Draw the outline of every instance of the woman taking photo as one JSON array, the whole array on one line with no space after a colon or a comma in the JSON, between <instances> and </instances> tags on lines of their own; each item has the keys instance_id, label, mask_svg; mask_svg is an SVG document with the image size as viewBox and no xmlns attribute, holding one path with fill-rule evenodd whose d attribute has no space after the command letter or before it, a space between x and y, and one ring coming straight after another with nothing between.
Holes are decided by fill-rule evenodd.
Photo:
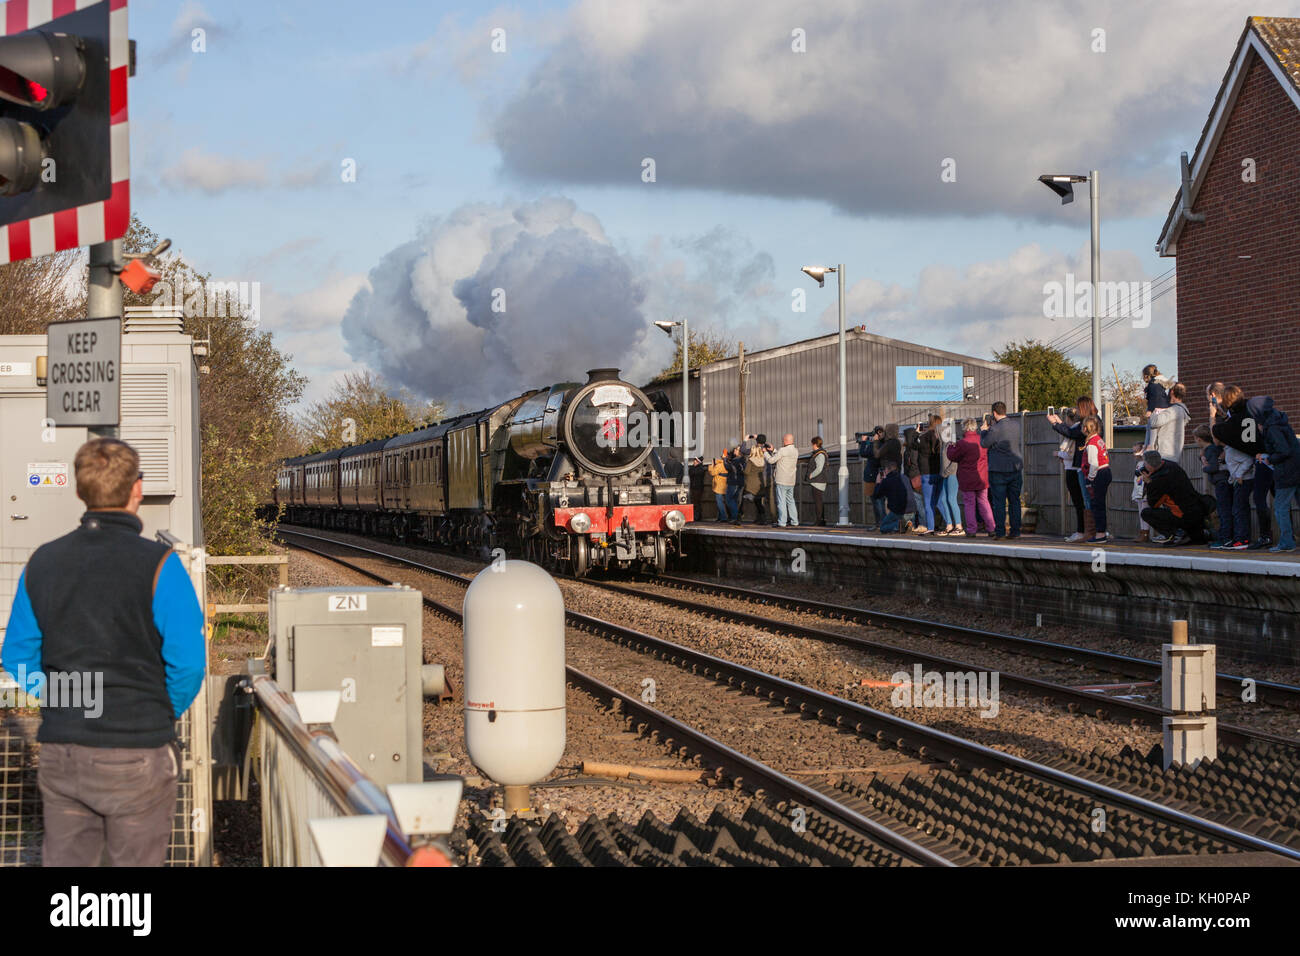
<instances>
[{"instance_id":1,"label":"woman taking photo","mask_svg":"<svg viewBox=\"0 0 1300 956\"><path fill-rule=\"evenodd\" d=\"M1070 460L1065 465L1066 486L1076 515L1077 531L1066 538L1066 542L1076 542L1092 538L1096 530L1094 520L1086 498L1080 478L1085 440L1082 429L1082 421L1098 415L1097 407L1090 396L1079 396L1071 422L1064 421L1060 416L1053 414L1047 416L1055 431L1073 443L1074 450Z\"/></svg>"}]
</instances>

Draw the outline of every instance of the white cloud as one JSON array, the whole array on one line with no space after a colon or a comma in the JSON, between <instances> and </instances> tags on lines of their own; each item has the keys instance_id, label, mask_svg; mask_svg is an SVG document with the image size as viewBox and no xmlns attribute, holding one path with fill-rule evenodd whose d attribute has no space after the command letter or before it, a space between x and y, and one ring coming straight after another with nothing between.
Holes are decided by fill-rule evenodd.
<instances>
[{"instance_id":1,"label":"white cloud","mask_svg":"<svg viewBox=\"0 0 1300 956\"><path fill-rule=\"evenodd\" d=\"M501 109L490 109L490 127L508 173L538 181L629 185L639 188L697 187L740 193L824 199L852 213L939 216L1003 213L1044 218L1054 213L1052 196L1035 180L1041 172L1101 170L1106 215L1147 215L1167 208L1176 187L1176 153L1193 145L1246 16L1259 11L1244 0L1186 0L1174 13L1166 3L1003 0L993 6L955 1L866 5L854 0L832 0L796 9L784 0L663 0L651 5L602 0L580 0L554 24L562 35ZM641 185L641 160L656 159L657 184ZM791 52L791 31L805 30L807 53ZM940 182L941 162L956 160L957 181ZM1300 9L1296 0L1286 0L1268 12L1277 16ZM1106 52L1093 52L1095 28L1105 29ZM1086 216L1086 201L1071 211Z\"/></svg>"},{"instance_id":2,"label":"white cloud","mask_svg":"<svg viewBox=\"0 0 1300 956\"><path fill-rule=\"evenodd\" d=\"M231 188L258 187L266 186L270 179L268 165L265 161L251 160L205 152L197 147L190 147L175 162L161 173L162 182L172 188L186 190L193 189L215 195Z\"/></svg>"}]
</instances>

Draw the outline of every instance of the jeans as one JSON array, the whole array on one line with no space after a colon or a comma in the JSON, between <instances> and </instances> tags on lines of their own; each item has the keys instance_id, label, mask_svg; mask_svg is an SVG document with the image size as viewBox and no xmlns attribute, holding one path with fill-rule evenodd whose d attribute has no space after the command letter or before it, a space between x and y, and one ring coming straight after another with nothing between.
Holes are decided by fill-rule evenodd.
<instances>
[{"instance_id":1,"label":"jeans","mask_svg":"<svg viewBox=\"0 0 1300 956\"><path fill-rule=\"evenodd\" d=\"M726 496L729 513L733 521L739 521L740 517L741 501L741 494L743 490L743 485L739 484L729 484L727 489Z\"/></svg>"},{"instance_id":2,"label":"jeans","mask_svg":"<svg viewBox=\"0 0 1300 956\"><path fill-rule=\"evenodd\" d=\"M175 810L179 762L174 742L154 748L106 748L48 742L41 745L38 784L43 804L44 824L43 863L44 867L99 866L103 854L110 866L161 866L165 863Z\"/></svg>"},{"instance_id":3,"label":"jeans","mask_svg":"<svg viewBox=\"0 0 1300 956\"><path fill-rule=\"evenodd\" d=\"M1075 513L1077 526L1077 533L1082 534L1084 530L1084 522L1085 500L1077 469L1067 469L1065 473L1066 486Z\"/></svg>"},{"instance_id":4,"label":"jeans","mask_svg":"<svg viewBox=\"0 0 1300 956\"><path fill-rule=\"evenodd\" d=\"M977 491L965 491L961 492L965 518L964 529L967 534L972 535L977 533L979 526L979 522L982 518L987 530L991 533L995 527L993 514L988 497L988 489L981 489Z\"/></svg>"},{"instance_id":5,"label":"jeans","mask_svg":"<svg viewBox=\"0 0 1300 956\"><path fill-rule=\"evenodd\" d=\"M886 512L880 523L880 531L883 533L893 533L899 530L902 516L892 512Z\"/></svg>"},{"instance_id":6,"label":"jeans","mask_svg":"<svg viewBox=\"0 0 1300 956\"><path fill-rule=\"evenodd\" d=\"M1222 543L1234 543L1233 487L1228 480L1213 485L1216 500L1219 523L1218 541Z\"/></svg>"},{"instance_id":7,"label":"jeans","mask_svg":"<svg viewBox=\"0 0 1300 956\"><path fill-rule=\"evenodd\" d=\"M959 500L959 490L957 478L955 474L943 478L941 493L948 506L950 516L953 524L960 524L962 515Z\"/></svg>"},{"instance_id":8,"label":"jeans","mask_svg":"<svg viewBox=\"0 0 1300 956\"><path fill-rule=\"evenodd\" d=\"M787 525L798 526L798 517L793 485L774 484L777 510L777 527L783 527Z\"/></svg>"},{"instance_id":9,"label":"jeans","mask_svg":"<svg viewBox=\"0 0 1300 956\"><path fill-rule=\"evenodd\" d=\"M1278 527L1278 537L1276 545L1282 548L1295 548L1295 542L1290 514L1291 504L1297 493L1296 485L1286 488L1274 487L1274 514Z\"/></svg>"},{"instance_id":10,"label":"jeans","mask_svg":"<svg viewBox=\"0 0 1300 956\"><path fill-rule=\"evenodd\" d=\"M732 517L729 511L728 502L728 496L724 493L715 493L714 496L717 509L717 521L728 521Z\"/></svg>"},{"instance_id":11,"label":"jeans","mask_svg":"<svg viewBox=\"0 0 1300 956\"><path fill-rule=\"evenodd\" d=\"M1109 467L1099 468L1095 478L1091 478L1086 482L1089 502L1089 509L1093 514L1097 534L1107 533L1106 494L1111 482L1111 475Z\"/></svg>"},{"instance_id":12,"label":"jeans","mask_svg":"<svg viewBox=\"0 0 1300 956\"><path fill-rule=\"evenodd\" d=\"M1255 468L1253 498L1261 538L1270 538L1272 530L1271 525L1272 512L1268 506L1268 494L1274 491L1273 471L1271 467L1261 462L1257 462ZM1249 540L1248 533L1245 540Z\"/></svg>"},{"instance_id":13,"label":"jeans","mask_svg":"<svg viewBox=\"0 0 1300 956\"><path fill-rule=\"evenodd\" d=\"M943 491L943 476L936 474L922 475L922 496L926 503L926 526L937 529L941 527L938 521L931 523L931 519L937 514L945 526L955 524Z\"/></svg>"},{"instance_id":14,"label":"jeans","mask_svg":"<svg viewBox=\"0 0 1300 956\"><path fill-rule=\"evenodd\" d=\"M920 491L910 488L910 479L908 479L911 508L915 515L915 524L919 526L930 527L930 520L926 513L926 497L923 490Z\"/></svg>"},{"instance_id":15,"label":"jeans","mask_svg":"<svg viewBox=\"0 0 1300 956\"><path fill-rule=\"evenodd\" d=\"M1010 505L1010 535L1019 535L1021 528L1021 505L1020 500L1023 483L1023 474L1019 470L1010 472L989 472L989 496L994 522L994 535L1001 538L1004 534L1004 523L1008 515L1008 505Z\"/></svg>"},{"instance_id":16,"label":"jeans","mask_svg":"<svg viewBox=\"0 0 1300 956\"><path fill-rule=\"evenodd\" d=\"M1254 479L1246 479L1235 485L1230 485L1232 492L1232 503L1231 508L1232 516L1230 542L1250 542L1250 505L1254 483Z\"/></svg>"}]
</instances>

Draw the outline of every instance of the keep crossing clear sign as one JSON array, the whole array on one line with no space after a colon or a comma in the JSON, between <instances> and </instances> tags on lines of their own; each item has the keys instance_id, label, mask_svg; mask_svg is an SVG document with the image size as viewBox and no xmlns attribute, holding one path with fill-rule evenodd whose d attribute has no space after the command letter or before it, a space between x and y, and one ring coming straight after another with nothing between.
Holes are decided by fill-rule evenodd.
<instances>
[{"instance_id":1,"label":"keep crossing clear sign","mask_svg":"<svg viewBox=\"0 0 1300 956\"><path fill-rule=\"evenodd\" d=\"M108 427L120 424L121 319L114 317L52 323L47 330L47 416L58 426Z\"/></svg>"}]
</instances>

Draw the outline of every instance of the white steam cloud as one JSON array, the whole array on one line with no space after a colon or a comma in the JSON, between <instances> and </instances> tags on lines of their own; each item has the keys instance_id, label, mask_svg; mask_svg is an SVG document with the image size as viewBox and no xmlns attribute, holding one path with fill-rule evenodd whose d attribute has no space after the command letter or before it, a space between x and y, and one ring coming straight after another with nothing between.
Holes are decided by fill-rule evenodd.
<instances>
[{"instance_id":1,"label":"white steam cloud","mask_svg":"<svg viewBox=\"0 0 1300 956\"><path fill-rule=\"evenodd\" d=\"M531 388L562 381L584 380L587 368L618 366L631 381L642 381L662 367L665 347L647 347L648 332L655 331L641 309L645 294L631 265L608 240L598 220L563 198L516 204L469 204L434 222L420 237L389 252L370 273L368 283L352 298L341 325L350 357L375 369L389 381L425 397L442 397L469 407L481 407Z\"/></svg>"}]
</instances>

